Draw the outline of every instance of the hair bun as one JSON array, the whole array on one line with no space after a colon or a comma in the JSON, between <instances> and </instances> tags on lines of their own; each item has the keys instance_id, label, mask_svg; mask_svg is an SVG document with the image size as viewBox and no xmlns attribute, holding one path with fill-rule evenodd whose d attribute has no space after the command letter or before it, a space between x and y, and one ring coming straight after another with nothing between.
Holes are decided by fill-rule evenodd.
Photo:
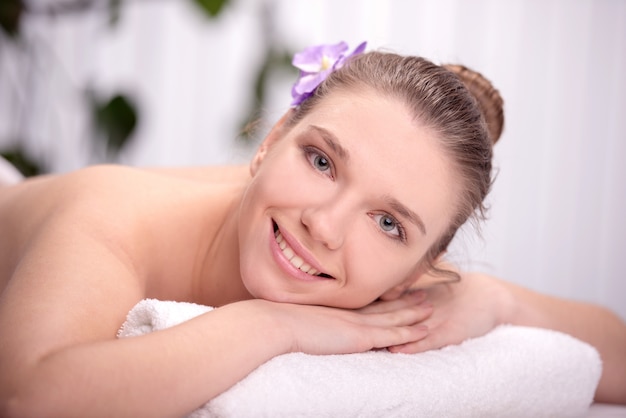
<instances>
[{"instance_id":1,"label":"hair bun","mask_svg":"<svg viewBox=\"0 0 626 418\"><path fill-rule=\"evenodd\" d=\"M462 65L454 64L446 64L442 66L457 75L478 102L487 125L490 138L493 144L497 142L503 130L504 123L503 100L498 90L481 74Z\"/></svg>"}]
</instances>

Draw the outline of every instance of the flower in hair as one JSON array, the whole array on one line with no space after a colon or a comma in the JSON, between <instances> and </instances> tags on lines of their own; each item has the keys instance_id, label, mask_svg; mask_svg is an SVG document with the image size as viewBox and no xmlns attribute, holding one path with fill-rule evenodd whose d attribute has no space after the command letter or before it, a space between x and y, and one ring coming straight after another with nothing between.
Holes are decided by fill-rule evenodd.
<instances>
[{"instance_id":1,"label":"flower in hair","mask_svg":"<svg viewBox=\"0 0 626 418\"><path fill-rule=\"evenodd\" d=\"M342 67L348 58L362 53L366 47L366 42L361 43L351 53L347 53L348 49L348 43L342 42L332 45L319 45L309 47L300 52L295 54L291 63L301 71L298 79L292 88L292 106L298 106L309 97L313 94L318 85L322 83L331 72Z\"/></svg>"}]
</instances>

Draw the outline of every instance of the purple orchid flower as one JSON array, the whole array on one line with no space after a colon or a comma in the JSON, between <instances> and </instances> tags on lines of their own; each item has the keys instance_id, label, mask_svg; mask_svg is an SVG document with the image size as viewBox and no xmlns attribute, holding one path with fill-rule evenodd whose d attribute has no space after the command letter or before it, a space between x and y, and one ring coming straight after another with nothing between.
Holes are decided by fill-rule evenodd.
<instances>
[{"instance_id":1,"label":"purple orchid flower","mask_svg":"<svg viewBox=\"0 0 626 418\"><path fill-rule=\"evenodd\" d=\"M300 70L300 75L292 89L292 96L293 100L290 106L297 106L311 96L319 84L322 83L331 72L342 67L348 58L362 53L366 49L367 42L363 42L355 48L356 49L347 55L348 43L342 42L332 45L320 45L309 47L302 51L295 54L291 64Z\"/></svg>"}]
</instances>

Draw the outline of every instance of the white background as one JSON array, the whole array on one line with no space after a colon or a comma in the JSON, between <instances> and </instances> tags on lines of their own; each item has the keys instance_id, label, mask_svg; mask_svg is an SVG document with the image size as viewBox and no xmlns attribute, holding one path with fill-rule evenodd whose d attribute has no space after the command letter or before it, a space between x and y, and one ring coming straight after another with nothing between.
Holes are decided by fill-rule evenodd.
<instances>
[{"instance_id":1,"label":"white background","mask_svg":"<svg viewBox=\"0 0 626 418\"><path fill-rule=\"evenodd\" d=\"M551 294L602 303L626 318L626 282L623 261L626 256L626 52L626 2L618 0L447 0L443 1L383 0L278 0L265 2L275 10L271 37L293 52L309 45L344 40L353 45L367 39L371 48L384 48L407 54L423 55L437 62L458 62L479 70L494 82L505 99L506 127L495 154L498 176L490 199L490 220L483 226L481 239L471 229L462 233L451 254L460 263ZM141 109L141 122L132 145L122 154L121 162L134 165L186 165L245 162L255 148L236 139L264 42L268 37L259 21L260 0L235 0L217 21L208 21L188 0L130 1L117 28L108 27L102 13L96 12L54 19L33 16L22 23L28 48L20 48L0 37L0 146L10 145L18 136L33 155L45 160L53 172L69 171L93 162L89 149L90 122L79 87L88 85L104 96L120 89L133 95ZM272 80L270 101L265 110L268 121L274 121L288 108L291 79L277 76Z\"/></svg>"}]
</instances>

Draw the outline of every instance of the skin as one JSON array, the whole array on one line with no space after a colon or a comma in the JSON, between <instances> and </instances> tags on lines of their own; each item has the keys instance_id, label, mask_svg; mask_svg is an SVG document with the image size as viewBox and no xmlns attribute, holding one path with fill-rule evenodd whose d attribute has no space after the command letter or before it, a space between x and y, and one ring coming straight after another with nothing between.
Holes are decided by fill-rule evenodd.
<instances>
[{"instance_id":1,"label":"skin","mask_svg":"<svg viewBox=\"0 0 626 418\"><path fill-rule=\"evenodd\" d=\"M599 352L603 365L602 373L594 398L595 402L612 403L626 405L626 325L622 319L606 308L589 303L563 299L535 292L489 275L474 272L462 274L462 279L458 284L433 286L427 288L428 299L435 307L433 314L422 323L430 328L428 335L424 339L389 349L393 351L411 353L421 352L451 344L457 344L468 338L486 333L496 325L507 324L551 329L571 335L594 346ZM414 287L421 288L419 280Z\"/></svg>"},{"instance_id":2,"label":"skin","mask_svg":"<svg viewBox=\"0 0 626 418\"><path fill-rule=\"evenodd\" d=\"M574 323L581 325L571 333L595 344L618 373L604 372L603 381L622 388L624 361L617 353L626 346L624 326L596 308L573 310L566 302L512 290L496 279L463 280L459 286L435 286L393 299L413 284L423 283L421 257L445 227L454 201L456 182L434 137L409 116L400 103L366 92L337 92L319 109L289 129L283 119L273 128L249 167L219 167L195 169L143 170L119 167L93 167L62 176L37 178L0 191L0 289L0 416L181 416L220 394L268 359L294 350L316 354L353 353L387 346L393 351L416 352L439 347L487 332L496 324L506 322L568 329ZM114 338L128 311L143 297L194 302L220 307L178 326L140 337L118 340ZM274 222L296 252L333 278L303 277L283 257L273 233ZM312 125L330 132L350 154L350 159L340 158L324 138L310 131ZM421 217L426 234L398 213L390 196ZM626 396L600 384L599 399L625 400ZM406 229L406 242L398 241L396 223L380 223L387 215L399 220ZM332 164L331 176L317 154L321 150Z\"/></svg>"},{"instance_id":3,"label":"skin","mask_svg":"<svg viewBox=\"0 0 626 418\"><path fill-rule=\"evenodd\" d=\"M212 168L182 171L150 171L118 167L94 167L63 176L38 178L1 192L0 197L0 228L7 234L0 252L2 293L0 304L0 416L183 415L230 387L272 356L293 351L321 354L358 352L417 341L428 333L420 323L433 312L421 293L375 305L375 312L341 308L361 308L397 286L405 288L419 275L418 261L446 224L446 212L455 190L435 140L416 125L399 103L369 94L340 94L327 100L332 111L320 111L288 130L281 120L267 137L250 167ZM221 307L184 324L139 338L119 340L114 338L128 311L143 298L189 301ZM287 267L272 233L272 218L301 256L318 261L320 270L333 275L332 279L314 277L304 280ZM311 145L331 155L327 142L317 136L302 136L302 128L314 123L333 133L350 155L349 163L333 160L333 177L312 163ZM420 215L428 231L426 235L405 220L407 241L399 242L395 223L389 232L379 227L383 215L401 218L389 199L393 198ZM399 167L419 178L398 184ZM356 132L341 119L353 119L365 125ZM383 136L387 145L374 149L385 158L364 150L376 146ZM406 190L411 183L420 186L418 195Z\"/></svg>"},{"instance_id":4,"label":"skin","mask_svg":"<svg viewBox=\"0 0 626 418\"><path fill-rule=\"evenodd\" d=\"M434 136L426 129L418 128L401 103L371 94L353 96L356 102L345 100L345 94L336 94L326 99L326 105L306 117L284 135L269 135L251 166L253 180L244 194L239 216L241 275L246 288L256 297L282 302L323 305L345 308L360 308L372 302L391 289L406 286L415 281L421 258L443 232L451 218L458 186ZM329 280L306 275L301 279L274 244L273 223L299 256L334 278ZM425 232L395 207L392 201L407 208L423 225ZM388 222L387 231L381 227L380 222Z\"/></svg>"}]
</instances>

